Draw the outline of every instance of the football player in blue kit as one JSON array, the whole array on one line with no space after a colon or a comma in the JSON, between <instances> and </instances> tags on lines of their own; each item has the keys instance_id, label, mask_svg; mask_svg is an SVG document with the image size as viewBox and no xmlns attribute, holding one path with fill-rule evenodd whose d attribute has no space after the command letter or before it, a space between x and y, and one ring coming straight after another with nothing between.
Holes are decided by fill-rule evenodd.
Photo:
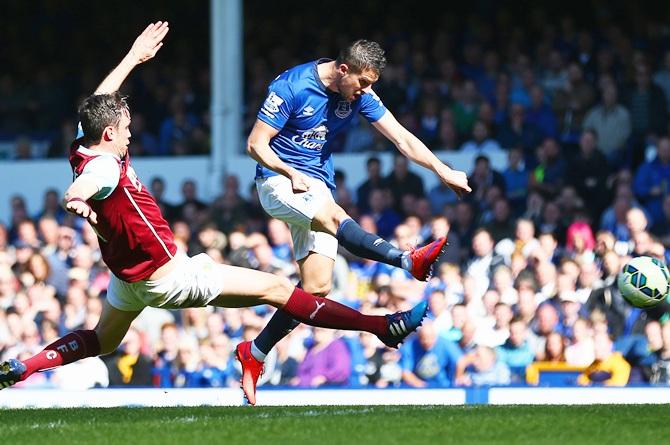
<instances>
[{"instance_id":1,"label":"football player in blue kit","mask_svg":"<svg viewBox=\"0 0 670 445\"><path fill-rule=\"evenodd\" d=\"M338 243L355 255L403 268L420 280L428 280L432 265L446 246L446 239L440 239L420 249L402 251L376 235L366 232L334 201L331 190L335 188L334 169L328 142L349 126L359 112L409 159L431 170L459 195L471 191L464 172L453 170L440 161L421 141L401 125L373 91L372 86L379 78L386 63L383 49L375 42L359 39L344 49L335 60L321 59L296 66L284 72L271 82L267 96L257 116L257 120L248 138L247 151L257 161L256 184L262 206L268 214L287 223L293 238L295 257L299 265L303 290L325 297L330 291ZM242 386L249 403L255 404L256 383L263 369L263 361L273 346L298 324L284 312L277 311L268 324L254 341L240 343L235 352L243 367Z\"/></svg>"}]
</instances>

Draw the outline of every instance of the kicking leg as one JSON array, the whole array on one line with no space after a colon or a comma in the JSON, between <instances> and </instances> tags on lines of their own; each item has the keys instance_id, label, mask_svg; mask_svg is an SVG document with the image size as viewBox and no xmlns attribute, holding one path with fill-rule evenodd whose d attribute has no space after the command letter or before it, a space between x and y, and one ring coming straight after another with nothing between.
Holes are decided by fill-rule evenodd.
<instances>
[{"instance_id":1,"label":"kicking leg","mask_svg":"<svg viewBox=\"0 0 670 445\"><path fill-rule=\"evenodd\" d=\"M127 331L131 323L140 312L127 312L116 309L105 301L100 320L95 330L79 330L71 332L47 346L39 353L23 362L13 359L0 364L0 389L10 386L27 378L35 372L42 371L74 362L87 357L92 357L112 352L116 349Z\"/></svg>"},{"instance_id":2,"label":"kicking leg","mask_svg":"<svg viewBox=\"0 0 670 445\"><path fill-rule=\"evenodd\" d=\"M315 215L312 224L313 230L326 232L335 236L341 245L354 254L358 256L402 268L410 272L416 279L425 281L429 278L432 266L442 252L446 245L446 238L442 238L422 248L411 251L404 251L397 248L387 241L374 234L367 232L343 210L340 206L333 202L327 202Z\"/></svg>"}]
</instances>

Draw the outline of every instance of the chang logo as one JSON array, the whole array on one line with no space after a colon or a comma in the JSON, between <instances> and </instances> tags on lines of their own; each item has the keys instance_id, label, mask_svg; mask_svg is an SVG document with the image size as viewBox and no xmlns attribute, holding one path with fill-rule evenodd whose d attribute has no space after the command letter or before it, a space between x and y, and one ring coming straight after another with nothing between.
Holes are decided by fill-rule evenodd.
<instances>
[{"instance_id":1,"label":"chang logo","mask_svg":"<svg viewBox=\"0 0 670 445\"><path fill-rule=\"evenodd\" d=\"M326 142L328 132L328 128L324 125L320 125L312 129L302 132L302 134L293 136L291 140L297 145L308 149L317 150L321 150Z\"/></svg>"}]
</instances>

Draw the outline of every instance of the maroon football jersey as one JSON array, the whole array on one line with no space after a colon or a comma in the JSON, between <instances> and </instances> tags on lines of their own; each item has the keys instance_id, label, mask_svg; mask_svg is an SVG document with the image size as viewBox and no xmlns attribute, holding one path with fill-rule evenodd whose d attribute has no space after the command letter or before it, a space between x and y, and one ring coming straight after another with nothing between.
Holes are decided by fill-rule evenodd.
<instances>
[{"instance_id":1,"label":"maroon football jersey","mask_svg":"<svg viewBox=\"0 0 670 445\"><path fill-rule=\"evenodd\" d=\"M110 269L118 278L128 282L135 282L147 278L155 271L174 257L177 251L173 235L155 200L138 178L130 164L130 158L127 154L123 159L117 160L120 168L120 175L118 184L112 193L104 199L98 200L90 198L87 202L97 214L97 224L93 227L98 235L101 252L104 261ZM99 156L95 151L80 147L80 140L75 140L71 147L69 159L75 178L82 173L87 163Z\"/></svg>"}]
</instances>

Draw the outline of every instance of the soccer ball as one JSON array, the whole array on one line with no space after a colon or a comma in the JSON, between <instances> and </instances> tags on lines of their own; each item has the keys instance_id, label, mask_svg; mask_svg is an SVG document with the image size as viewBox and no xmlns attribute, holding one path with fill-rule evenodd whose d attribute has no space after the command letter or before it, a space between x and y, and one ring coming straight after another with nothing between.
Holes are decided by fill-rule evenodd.
<instances>
[{"instance_id":1,"label":"soccer ball","mask_svg":"<svg viewBox=\"0 0 670 445\"><path fill-rule=\"evenodd\" d=\"M665 299L670 289L670 273L667 266L658 259L645 256L641 256L633 259L625 265L619 274L617 281L618 287L623 297L632 305L641 308L647 308L655 306Z\"/></svg>"}]
</instances>

